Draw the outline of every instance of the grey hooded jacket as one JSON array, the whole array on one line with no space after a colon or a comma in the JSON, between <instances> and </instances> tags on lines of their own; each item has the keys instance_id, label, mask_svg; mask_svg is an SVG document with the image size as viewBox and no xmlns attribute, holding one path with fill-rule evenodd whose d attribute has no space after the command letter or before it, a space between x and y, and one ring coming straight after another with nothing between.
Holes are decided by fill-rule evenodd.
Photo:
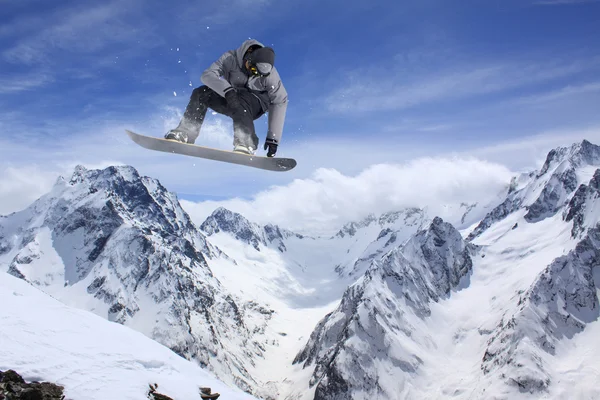
<instances>
[{"instance_id":1,"label":"grey hooded jacket","mask_svg":"<svg viewBox=\"0 0 600 400\"><path fill-rule=\"evenodd\" d=\"M288 96L285 88L275 67L268 76L248 76L245 70L243 58L248 48L253 45L265 46L256 40L251 39L244 42L238 49L229 51L225 53L207 69L201 75L201 82L224 97L227 89L231 87L238 88L245 88L256 94L260 101L263 112L268 112L268 127L267 138L276 140L280 143L287 108Z\"/></svg>"}]
</instances>

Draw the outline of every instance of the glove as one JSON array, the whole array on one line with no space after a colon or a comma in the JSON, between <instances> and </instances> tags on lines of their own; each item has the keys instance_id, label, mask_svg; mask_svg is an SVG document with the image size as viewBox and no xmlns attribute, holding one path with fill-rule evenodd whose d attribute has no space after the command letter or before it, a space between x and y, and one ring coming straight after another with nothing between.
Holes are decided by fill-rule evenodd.
<instances>
[{"instance_id":1,"label":"glove","mask_svg":"<svg viewBox=\"0 0 600 400\"><path fill-rule=\"evenodd\" d=\"M264 145L264 150L268 149L267 156L268 157L274 157L277 151L278 145L278 144L277 140L269 138L267 138Z\"/></svg>"},{"instance_id":2,"label":"glove","mask_svg":"<svg viewBox=\"0 0 600 400\"><path fill-rule=\"evenodd\" d=\"M231 87L225 91L225 98L230 109L236 112L240 111L242 107L241 106L240 102L239 97L235 89Z\"/></svg>"}]
</instances>

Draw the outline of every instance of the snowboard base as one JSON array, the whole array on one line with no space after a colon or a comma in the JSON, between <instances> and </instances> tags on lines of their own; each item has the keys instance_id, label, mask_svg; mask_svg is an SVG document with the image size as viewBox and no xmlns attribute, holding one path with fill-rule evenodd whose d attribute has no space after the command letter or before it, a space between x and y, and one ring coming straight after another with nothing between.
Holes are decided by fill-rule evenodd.
<instances>
[{"instance_id":1,"label":"snowboard base","mask_svg":"<svg viewBox=\"0 0 600 400\"><path fill-rule=\"evenodd\" d=\"M294 168L297 164L296 160L289 158L269 157L246 154L190 144L159 138L146 136L127 130L125 131L134 142L142 147L152 150L177 154L224 162L252 167L265 170L274 171L288 171Z\"/></svg>"}]
</instances>

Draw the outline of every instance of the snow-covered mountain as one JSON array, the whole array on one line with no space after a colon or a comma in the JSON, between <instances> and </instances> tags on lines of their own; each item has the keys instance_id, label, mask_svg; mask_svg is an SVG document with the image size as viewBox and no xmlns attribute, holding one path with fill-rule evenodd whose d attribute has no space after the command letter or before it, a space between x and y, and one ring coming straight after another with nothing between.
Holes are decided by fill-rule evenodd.
<instances>
[{"instance_id":1,"label":"snow-covered mountain","mask_svg":"<svg viewBox=\"0 0 600 400\"><path fill-rule=\"evenodd\" d=\"M70 180L59 180L52 191L23 212L0 218L0 268L33 284L63 301L138 330L213 371L220 379L266 399L519 399L600 399L598 370L591 365L600 357L598 314L600 218L600 147L584 142L551 151L540 171L522 174L507 183L507 190L494 204L458 204L445 206L444 219L418 208L373 213L362 221L349 222L331 237L300 235L273 224L259 225L234 212L221 207L195 226L176 200L157 181L139 176L133 168L121 167L91 172L79 167Z\"/></svg>"},{"instance_id":2,"label":"snow-covered mountain","mask_svg":"<svg viewBox=\"0 0 600 400\"><path fill-rule=\"evenodd\" d=\"M260 245L267 246L274 244L283 253L286 249L284 242L287 238L294 236L301 239L304 237L287 230L282 229L275 225L270 224L261 227L257 224L251 222L239 214L226 209L220 206L208 217L200 227L208 236L222 231L231 234L237 239L245 243L251 244L256 250L260 251Z\"/></svg>"},{"instance_id":3,"label":"snow-covered mountain","mask_svg":"<svg viewBox=\"0 0 600 400\"><path fill-rule=\"evenodd\" d=\"M600 166L600 147L584 142L580 145L551 152L542 171L549 171L548 165L556 164L563 168L567 164L569 173L560 172L561 179L551 178L533 207L529 207L522 218L529 223L537 221L531 218L532 210L546 209L556 213L561 210L563 222L572 223L571 238L575 239L565 250L575 246L566 254L553 260L536 278L528 290L519 295L516 310L504 316L490 339L482 363L484 373L497 375L507 383L518 386L520 390L530 392L547 391L552 381L551 367L554 362L553 358L564 339L574 339L575 335L583 331L589 323L597 322L600 312L598 293L600 286L600 205L598 188L600 169L596 169L588 184L577 181L590 172L575 169L580 167ZM569 188L570 200L565 195L565 188ZM539 201L540 197L548 202ZM573 195L574 185L577 189ZM562 207L556 208L559 203Z\"/></svg>"},{"instance_id":4,"label":"snow-covered mountain","mask_svg":"<svg viewBox=\"0 0 600 400\"><path fill-rule=\"evenodd\" d=\"M348 241L345 255L341 255L340 262L336 266L336 271L342 276L346 275L354 277L358 277L365 272L371 262L390 250L401 245L413 235L427 223L427 217L422 209L409 208L400 211L384 213L378 217L372 214L359 222L351 222L343 226L331 240Z\"/></svg>"},{"instance_id":5,"label":"snow-covered mountain","mask_svg":"<svg viewBox=\"0 0 600 400\"><path fill-rule=\"evenodd\" d=\"M466 285L473 263L470 255L476 251L476 247L465 243L457 229L436 217L429 227L413 236L406 245L393 249L378 261L374 261L363 277L346 291L339 306L319 323L305 348L299 353L294 362L303 363L304 367L316 364L310 383L316 386L315 399L355 398L358 393L365 398L394 398L402 389L402 381L381 371L396 371L396 375L416 373L422 364L418 349L433 343L426 330L416 328L431 312L429 303L448 297L451 291Z\"/></svg>"},{"instance_id":6,"label":"snow-covered mountain","mask_svg":"<svg viewBox=\"0 0 600 400\"><path fill-rule=\"evenodd\" d=\"M311 399L480 398L595 398L600 392L593 384L600 378L597 370L580 365L574 370L565 371L563 364L573 364L578 344L599 355L600 347L579 333L587 329L598 329L599 248L598 233L598 180L600 176L600 147L584 142L552 151L540 172L521 175L513 180L505 200L485 217L468 237L473 244L457 239L457 231L433 229L444 224L436 217L428 230L418 232L403 246L396 247L374 261L362 278L347 290L337 308L320 321L305 347L298 354L294 361L310 372L310 395L298 397ZM450 247L452 256L438 257L439 264L427 263L428 256L449 243L459 244ZM438 290L431 288L432 276L444 277L449 284ZM434 237L426 246L418 239ZM431 230L445 232L446 236L431 234ZM354 233L353 225L343 233Z\"/></svg>"},{"instance_id":7,"label":"snow-covered mountain","mask_svg":"<svg viewBox=\"0 0 600 400\"><path fill-rule=\"evenodd\" d=\"M504 219L510 214L521 209L526 209L527 212L524 217L527 222L538 222L555 214L565 206L580 183L588 181L600 163L600 148L585 140L581 143L576 144L568 148L560 148L552 150L548 155L545 162L540 171L522 175L511 182L511 188L505 201L489 213L469 236L470 240L474 239L494 223Z\"/></svg>"},{"instance_id":8,"label":"snow-covered mountain","mask_svg":"<svg viewBox=\"0 0 600 400\"><path fill-rule=\"evenodd\" d=\"M221 252L207 242L205 236L196 228L173 195L155 180L140 176L132 167L111 167L104 170L87 170L79 166L70 179L59 178L51 192L41 198L24 211L4 217L0 223L0 263L7 272L30 282L65 303L86 309L106 318L133 328L167 346L176 352L209 368L226 381L249 391L255 384L247 369L264 351L260 336L273 312L260 304L239 302L214 276L206 260L221 257Z\"/></svg>"}]
</instances>

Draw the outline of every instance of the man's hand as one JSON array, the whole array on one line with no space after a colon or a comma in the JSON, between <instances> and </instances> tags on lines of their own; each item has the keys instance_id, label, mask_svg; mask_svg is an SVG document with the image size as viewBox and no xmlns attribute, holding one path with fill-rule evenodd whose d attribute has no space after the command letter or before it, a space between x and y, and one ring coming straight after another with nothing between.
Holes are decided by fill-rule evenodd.
<instances>
[{"instance_id":1,"label":"man's hand","mask_svg":"<svg viewBox=\"0 0 600 400\"><path fill-rule=\"evenodd\" d=\"M242 107L241 106L240 102L239 97L235 89L231 87L225 91L225 98L230 109L236 112L240 111Z\"/></svg>"},{"instance_id":2,"label":"man's hand","mask_svg":"<svg viewBox=\"0 0 600 400\"><path fill-rule=\"evenodd\" d=\"M267 156L268 157L274 157L277 151L278 145L278 144L277 140L273 139L267 138L264 145L264 150L268 149Z\"/></svg>"}]
</instances>

